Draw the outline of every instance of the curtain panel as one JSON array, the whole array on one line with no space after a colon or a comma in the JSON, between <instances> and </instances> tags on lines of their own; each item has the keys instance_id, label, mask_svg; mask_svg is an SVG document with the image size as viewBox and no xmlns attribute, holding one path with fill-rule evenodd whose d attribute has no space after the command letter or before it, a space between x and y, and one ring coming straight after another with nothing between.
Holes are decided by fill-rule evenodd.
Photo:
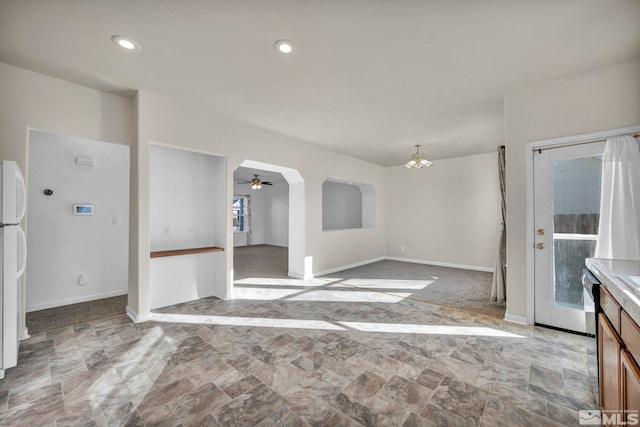
<instances>
[{"instance_id":1,"label":"curtain panel","mask_svg":"<svg viewBox=\"0 0 640 427\"><path fill-rule=\"evenodd\" d=\"M490 302L503 303L506 301L506 213L506 173L505 146L498 146L498 171L501 195L501 205L502 221L501 234L494 272Z\"/></svg>"},{"instance_id":2,"label":"curtain panel","mask_svg":"<svg viewBox=\"0 0 640 427\"><path fill-rule=\"evenodd\" d=\"M607 139L603 155L600 215L598 236L596 244L595 257L613 259L640 260L640 151L636 139L631 136L627 135Z\"/></svg>"}]
</instances>

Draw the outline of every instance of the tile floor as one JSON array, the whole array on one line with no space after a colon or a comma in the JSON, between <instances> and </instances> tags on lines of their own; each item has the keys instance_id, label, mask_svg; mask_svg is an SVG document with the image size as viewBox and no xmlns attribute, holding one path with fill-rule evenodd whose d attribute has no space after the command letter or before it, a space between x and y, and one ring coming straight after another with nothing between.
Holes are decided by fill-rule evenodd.
<instances>
[{"instance_id":1,"label":"tile floor","mask_svg":"<svg viewBox=\"0 0 640 427\"><path fill-rule=\"evenodd\" d=\"M594 393L595 339L534 327L517 326L492 317L409 300L392 303L285 301L225 301L209 298L166 308L155 314L156 320L134 325L125 315L34 336L21 343L19 366L9 370L0 384L0 426L119 426L123 425L210 426L512 426L578 425L578 410L596 408Z\"/></svg>"}]
</instances>

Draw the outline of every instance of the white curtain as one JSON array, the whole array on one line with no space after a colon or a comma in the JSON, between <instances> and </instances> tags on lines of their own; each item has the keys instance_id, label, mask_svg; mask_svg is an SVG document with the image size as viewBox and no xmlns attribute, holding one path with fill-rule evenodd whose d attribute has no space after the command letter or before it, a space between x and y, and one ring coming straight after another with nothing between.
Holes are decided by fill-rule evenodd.
<instances>
[{"instance_id":1,"label":"white curtain","mask_svg":"<svg viewBox=\"0 0 640 427\"><path fill-rule=\"evenodd\" d=\"M500 244L498 250L493 278L490 301L503 304L506 300L506 173L505 150L505 145L498 148L498 171L501 194L501 206L502 218Z\"/></svg>"},{"instance_id":2,"label":"white curtain","mask_svg":"<svg viewBox=\"0 0 640 427\"><path fill-rule=\"evenodd\" d=\"M600 217L598 237L595 252L595 257L602 258L617 259L640 260L640 152L637 141L632 136L618 136L607 140L603 156Z\"/></svg>"}]
</instances>

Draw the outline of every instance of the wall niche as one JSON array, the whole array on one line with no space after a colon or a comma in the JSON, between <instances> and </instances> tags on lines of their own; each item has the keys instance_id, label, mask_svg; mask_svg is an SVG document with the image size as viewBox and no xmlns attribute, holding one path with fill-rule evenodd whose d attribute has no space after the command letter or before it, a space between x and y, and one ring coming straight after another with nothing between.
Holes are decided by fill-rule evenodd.
<instances>
[{"instance_id":1,"label":"wall niche","mask_svg":"<svg viewBox=\"0 0 640 427\"><path fill-rule=\"evenodd\" d=\"M226 240L226 163L223 157L153 144L150 148L150 285L150 305L152 309L216 295L224 295L225 283L226 258L223 252Z\"/></svg>"},{"instance_id":2,"label":"wall niche","mask_svg":"<svg viewBox=\"0 0 640 427\"><path fill-rule=\"evenodd\" d=\"M372 185L330 178L327 178L322 185L322 215L323 231L330 231L352 229L375 228L375 222L376 202L375 191Z\"/></svg>"}]
</instances>

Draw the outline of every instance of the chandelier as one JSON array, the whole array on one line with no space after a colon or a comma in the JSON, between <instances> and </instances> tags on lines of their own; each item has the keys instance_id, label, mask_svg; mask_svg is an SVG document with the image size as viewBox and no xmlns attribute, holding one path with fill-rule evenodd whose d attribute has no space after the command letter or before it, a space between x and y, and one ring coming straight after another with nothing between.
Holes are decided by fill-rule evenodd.
<instances>
[{"instance_id":1,"label":"chandelier","mask_svg":"<svg viewBox=\"0 0 640 427\"><path fill-rule=\"evenodd\" d=\"M432 165L432 162L428 160L426 156L419 151L421 145L415 145L416 149L416 153L412 154L410 159L405 163L405 168L409 169L413 168L420 169L424 167L428 167Z\"/></svg>"}]
</instances>

